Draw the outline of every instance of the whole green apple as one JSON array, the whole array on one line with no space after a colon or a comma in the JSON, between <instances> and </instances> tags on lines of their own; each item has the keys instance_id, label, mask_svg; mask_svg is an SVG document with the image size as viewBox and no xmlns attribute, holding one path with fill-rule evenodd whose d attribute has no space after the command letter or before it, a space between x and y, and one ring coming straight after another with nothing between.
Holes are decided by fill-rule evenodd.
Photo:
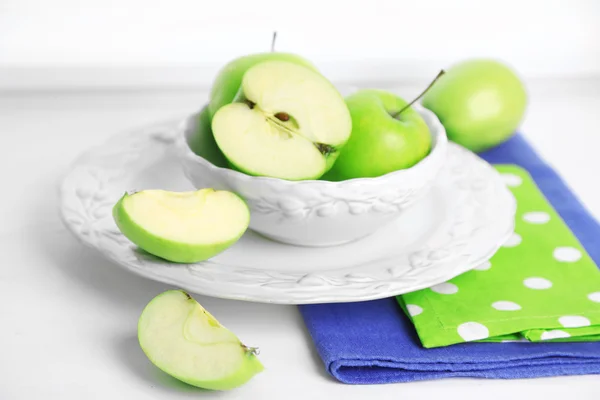
<instances>
[{"instance_id":1,"label":"whole green apple","mask_svg":"<svg viewBox=\"0 0 600 400\"><path fill-rule=\"evenodd\" d=\"M519 125L524 115L527 102L527 96L524 85L516 74L507 66L498 61L485 59L476 59L458 63L447 70L445 75L423 97L422 105L436 114L445 128L449 139L475 152L483 151L499 144L511 137Z\"/></svg>"},{"instance_id":2,"label":"whole green apple","mask_svg":"<svg viewBox=\"0 0 600 400\"><path fill-rule=\"evenodd\" d=\"M231 61L222 68L215 79L211 88L209 109L211 120L214 115L222 106L232 103L238 92L242 83L243 77L247 70L259 63L266 61L285 61L304 66L316 71L316 67L309 61L297 55L290 53L272 52L261 53L244 56Z\"/></svg>"},{"instance_id":3,"label":"whole green apple","mask_svg":"<svg viewBox=\"0 0 600 400\"><path fill-rule=\"evenodd\" d=\"M406 101L394 94L386 91L375 89L363 89L346 98L346 103L352 119L352 129L350 138L341 152L329 173L325 175L323 179L336 181L355 178L380 176L390 172L411 167L424 158L430 152L432 140L428 126L419 113L412 108Z\"/></svg>"}]
</instances>

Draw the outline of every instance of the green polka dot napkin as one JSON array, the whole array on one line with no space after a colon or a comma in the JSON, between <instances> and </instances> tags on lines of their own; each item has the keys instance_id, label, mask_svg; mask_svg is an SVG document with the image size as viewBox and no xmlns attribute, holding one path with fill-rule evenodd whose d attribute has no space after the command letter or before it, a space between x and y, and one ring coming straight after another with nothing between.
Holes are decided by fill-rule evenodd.
<instances>
[{"instance_id":1,"label":"green polka dot napkin","mask_svg":"<svg viewBox=\"0 0 600 400\"><path fill-rule=\"evenodd\" d=\"M573 234L547 201L527 172L519 167L511 165L495 165L517 200L516 231L491 260L464 274L431 288L399 296L398 302L412 321L424 347L431 348L469 341L501 342L515 340L536 341L600 341L600 271Z\"/></svg>"}]
</instances>

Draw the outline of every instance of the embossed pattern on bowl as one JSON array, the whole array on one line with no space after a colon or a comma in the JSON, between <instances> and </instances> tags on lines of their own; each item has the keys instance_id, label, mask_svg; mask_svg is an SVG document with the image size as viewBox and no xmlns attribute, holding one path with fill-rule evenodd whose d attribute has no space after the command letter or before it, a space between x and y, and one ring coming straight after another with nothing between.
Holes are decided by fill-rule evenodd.
<instances>
[{"instance_id":1,"label":"embossed pattern on bowl","mask_svg":"<svg viewBox=\"0 0 600 400\"><path fill-rule=\"evenodd\" d=\"M193 152L190 148L186 139L194 132L197 114L192 115L181 124L177 139L177 149L185 174L196 188L209 187L236 192L246 200L251 211L251 229L276 241L303 246L325 246L336 245L356 240L371 234L395 219L405 210L424 196L432 185L445 161L447 148L447 137L444 129L434 113L416 104L415 108L425 120L432 134L433 144L431 153L412 168L397 171L375 178L363 178L334 182L316 180L300 181L289 181L275 178L250 176L234 170L216 166Z\"/></svg>"}]
</instances>

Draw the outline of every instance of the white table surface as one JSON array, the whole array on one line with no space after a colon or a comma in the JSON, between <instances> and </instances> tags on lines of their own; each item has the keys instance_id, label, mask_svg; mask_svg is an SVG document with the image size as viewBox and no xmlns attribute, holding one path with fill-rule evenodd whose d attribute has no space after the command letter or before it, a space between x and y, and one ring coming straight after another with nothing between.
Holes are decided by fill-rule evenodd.
<instances>
[{"instance_id":1,"label":"white table surface","mask_svg":"<svg viewBox=\"0 0 600 400\"><path fill-rule=\"evenodd\" d=\"M150 299L169 287L128 273L79 244L66 230L58 219L56 186L60 176L79 153L119 131L165 118L178 117L200 107L207 96L204 91L152 91L151 92L7 93L0 95L0 181L3 187L0 203L0 233L3 256L0 271L0 399L178 399L182 398L261 399L446 399L507 399L511 398L576 399L597 399L600 392L600 376L563 377L527 380L495 381L468 379L452 379L417 383L363 386L344 385L329 377L316 353L296 307L245 303L197 296L198 300L223 323L248 343L261 347L261 358L267 369L242 388L226 393L201 392L178 383L153 367L140 350L136 340L136 322L142 309ZM595 215L600 218L600 190L597 182L600 169L600 80L576 81L530 82L531 103L523 129L545 158L550 160ZM402 88L398 91L409 98L419 88Z\"/></svg>"}]
</instances>

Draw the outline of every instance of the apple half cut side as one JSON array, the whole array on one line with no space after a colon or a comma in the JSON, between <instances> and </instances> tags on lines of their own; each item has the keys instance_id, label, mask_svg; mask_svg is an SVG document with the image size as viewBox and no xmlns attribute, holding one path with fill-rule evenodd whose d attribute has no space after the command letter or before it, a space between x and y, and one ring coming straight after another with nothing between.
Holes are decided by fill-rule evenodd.
<instances>
[{"instance_id":1,"label":"apple half cut side","mask_svg":"<svg viewBox=\"0 0 600 400\"><path fill-rule=\"evenodd\" d=\"M318 72L316 67L308 60L298 55L291 53L272 52L260 53L243 56L231 61L222 67L215 79L211 88L209 108L209 119L211 120L214 115L221 107L234 101L241 84L244 75L247 70L258 63L271 60L276 60L285 61L304 66Z\"/></svg>"},{"instance_id":2,"label":"apple half cut side","mask_svg":"<svg viewBox=\"0 0 600 400\"><path fill-rule=\"evenodd\" d=\"M189 294L180 290L169 290L153 298L144 309L138 321L138 338L140 346L150 361L161 370L175 378L191 385L211 390L229 390L243 385L264 368L256 356L257 351L242 344L236 335L223 326Z\"/></svg>"},{"instance_id":3,"label":"apple half cut side","mask_svg":"<svg viewBox=\"0 0 600 400\"><path fill-rule=\"evenodd\" d=\"M212 257L228 248L242 236L248 227L250 218L250 212L245 202L235 194L227 191L217 191L212 188L188 192L172 192L161 190L147 190L124 195L113 208L113 217L118 227L127 238L142 249L151 254L176 263L192 263L202 261Z\"/></svg>"},{"instance_id":4,"label":"apple half cut side","mask_svg":"<svg viewBox=\"0 0 600 400\"><path fill-rule=\"evenodd\" d=\"M212 129L217 144L228 160L237 169L247 174L293 180L317 179L330 169L344 144L349 140L352 126L350 114L342 96L328 80L318 73L306 67L283 61L265 61L254 66L245 73L235 102L224 106L217 111L212 120Z\"/></svg>"}]
</instances>

